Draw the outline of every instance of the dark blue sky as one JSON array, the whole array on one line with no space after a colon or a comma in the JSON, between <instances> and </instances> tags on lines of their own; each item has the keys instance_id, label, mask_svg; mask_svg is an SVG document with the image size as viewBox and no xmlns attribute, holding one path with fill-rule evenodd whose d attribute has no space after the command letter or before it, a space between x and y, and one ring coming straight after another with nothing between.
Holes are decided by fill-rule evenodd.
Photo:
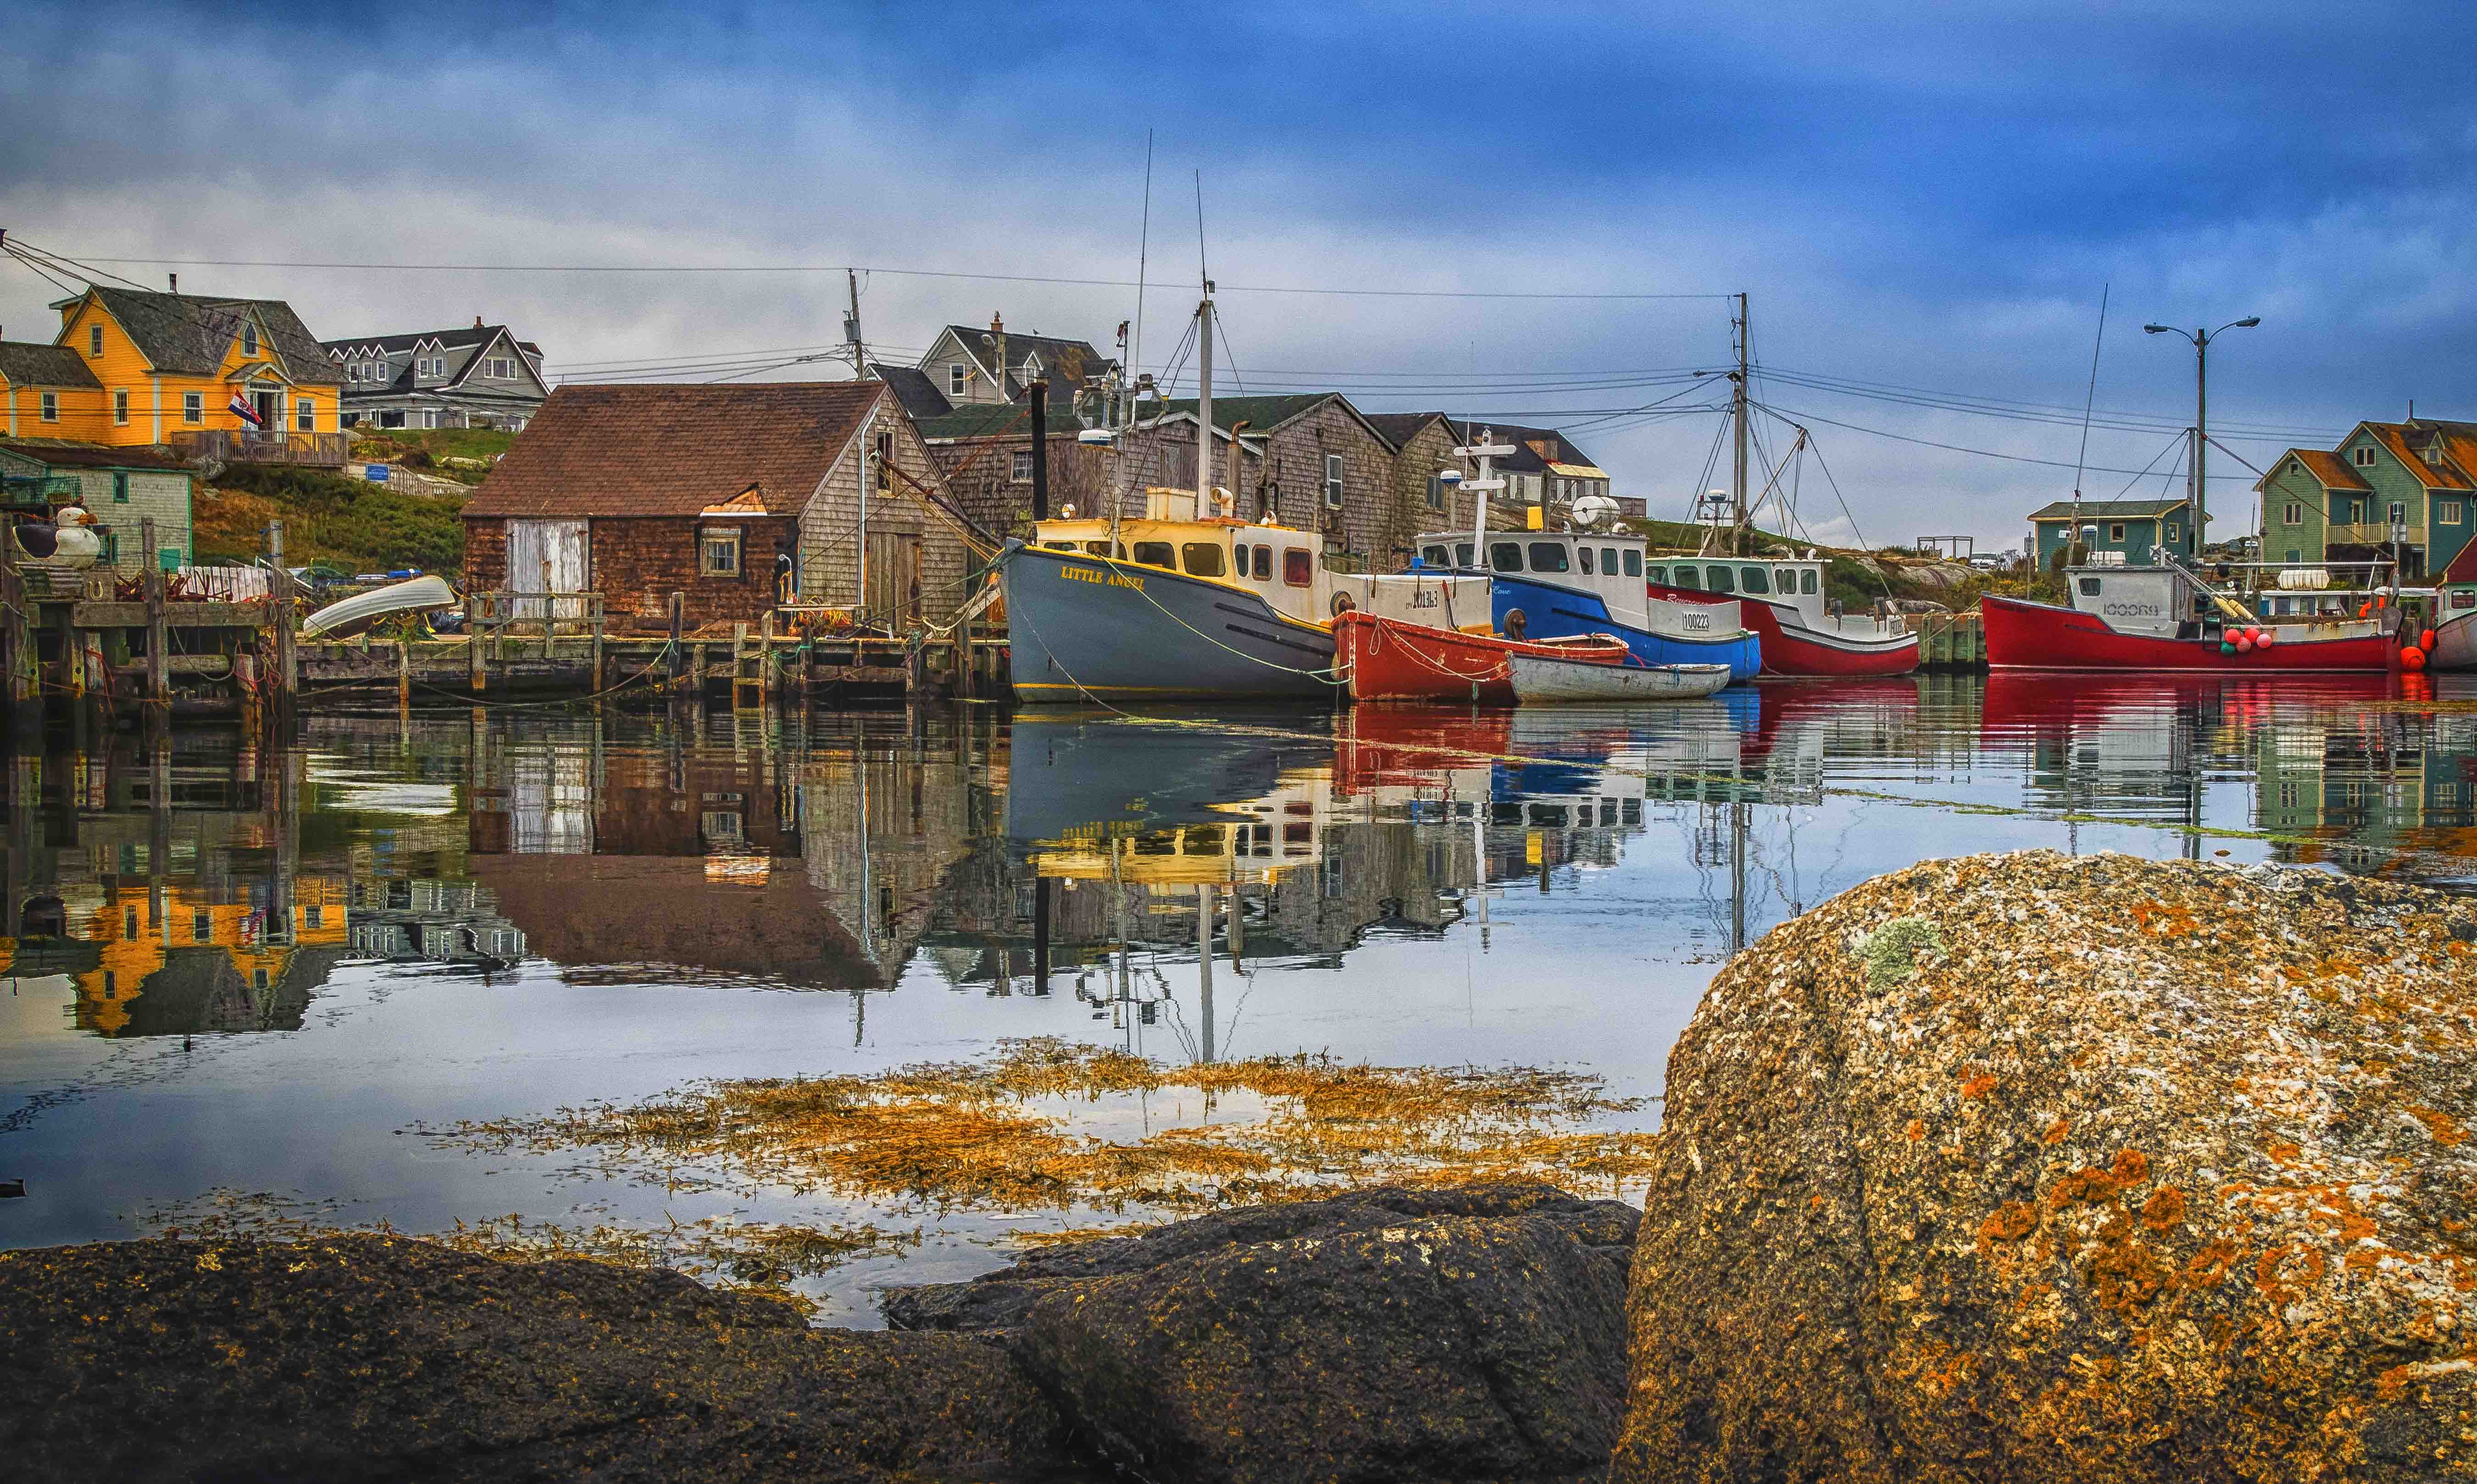
<instances>
[{"instance_id":1,"label":"dark blue sky","mask_svg":"<svg viewBox=\"0 0 2477 1484\"><path fill-rule=\"evenodd\" d=\"M2102 284L2114 294L2097 402L2149 427L2094 433L2091 462L2139 469L2190 415L2190 352L2138 326L2264 317L2214 359L2214 420L2261 433L2233 446L2262 463L2284 443L2406 409L2470 416L2468 167L2477 123L2454 62L2466 12L2434 4L2317 8L2292 4L1414 7L425 7L400 12L39 5L13 17L0 63L0 228L73 257L308 262L836 265L1123 280L1137 268L1145 129L1157 136L1144 359L1168 356L1196 278L1195 171L1237 377L1255 387L1339 383L1374 410L1428 407L1568 422L1627 491L1678 514L1702 480L1711 418L1592 420L1677 390L1641 373L1714 365L1729 354L1718 300L1472 299L1245 293L1237 285L1612 294L1751 292L1765 402L1807 418L1870 539L1949 531L2016 541L2025 509L2070 491L2072 470L1905 444L1857 428L2070 464L2080 429L1802 385L1819 380L1928 389L1945 401L2080 406ZM185 287L286 296L328 336L506 318L569 366L833 342L840 275L401 272L181 267ZM1132 290L877 274L863 298L871 339L916 352L948 320L1107 338L1136 309ZM0 263L0 321L13 338L50 337L49 284ZM2222 535L2250 503L2240 481L2217 486ZM1839 509L1809 478L1804 514L1828 532ZM2086 491L2113 496L2125 476L2089 475ZM154 284L165 263L114 268Z\"/></svg>"}]
</instances>

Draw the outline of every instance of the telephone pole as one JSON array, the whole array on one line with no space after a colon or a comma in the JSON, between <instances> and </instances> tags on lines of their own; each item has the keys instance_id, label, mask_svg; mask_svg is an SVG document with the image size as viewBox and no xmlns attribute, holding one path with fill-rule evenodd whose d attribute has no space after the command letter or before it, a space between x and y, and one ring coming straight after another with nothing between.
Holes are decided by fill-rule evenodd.
<instances>
[{"instance_id":1,"label":"telephone pole","mask_svg":"<svg viewBox=\"0 0 2477 1484\"><path fill-rule=\"evenodd\" d=\"M846 348L851 358L855 382L868 377L857 292L856 271L847 268L848 307L843 326Z\"/></svg>"},{"instance_id":2,"label":"telephone pole","mask_svg":"<svg viewBox=\"0 0 2477 1484\"><path fill-rule=\"evenodd\" d=\"M2230 328L2253 328L2261 323L2259 316L2249 316L2213 330L2198 329L2189 334L2166 325L2145 324L2145 334L2174 334L2186 338L2196 349L2196 419L2192 433L2190 468L2191 491L2191 521L2196 557L2207 547L2207 488L2206 484L2207 415L2207 352L2212 341Z\"/></svg>"}]
</instances>

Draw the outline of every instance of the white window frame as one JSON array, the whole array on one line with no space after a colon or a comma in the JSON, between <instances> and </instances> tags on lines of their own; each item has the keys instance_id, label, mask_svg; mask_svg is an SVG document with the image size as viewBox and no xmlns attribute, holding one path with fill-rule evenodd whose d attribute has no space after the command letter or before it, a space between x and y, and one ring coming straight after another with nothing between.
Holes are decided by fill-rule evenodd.
<instances>
[{"instance_id":1,"label":"white window frame","mask_svg":"<svg viewBox=\"0 0 2477 1484\"><path fill-rule=\"evenodd\" d=\"M260 353L259 336L255 324L245 322L241 330L240 339L243 356L255 357Z\"/></svg>"},{"instance_id":2,"label":"white window frame","mask_svg":"<svg viewBox=\"0 0 2477 1484\"><path fill-rule=\"evenodd\" d=\"M1337 454L1326 454L1324 459L1323 497L1327 508L1338 509L1342 507L1345 492L1345 472L1343 456Z\"/></svg>"},{"instance_id":3,"label":"white window frame","mask_svg":"<svg viewBox=\"0 0 2477 1484\"><path fill-rule=\"evenodd\" d=\"M488 374L492 379L511 379L514 376L513 363L508 357L490 358Z\"/></svg>"},{"instance_id":4,"label":"white window frame","mask_svg":"<svg viewBox=\"0 0 2477 1484\"><path fill-rule=\"evenodd\" d=\"M965 362L959 361L948 364L948 396L960 396L966 393L969 383L969 370Z\"/></svg>"},{"instance_id":5,"label":"white window frame","mask_svg":"<svg viewBox=\"0 0 2477 1484\"><path fill-rule=\"evenodd\" d=\"M439 426L439 412L436 409L425 409L423 413L423 428L427 431L436 431Z\"/></svg>"},{"instance_id":6,"label":"white window frame","mask_svg":"<svg viewBox=\"0 0 2477 1484\"><path fill-rule=\"evenodd\" d=\"M2122 543L2126 538L2127 527L2124 522L2110 523L2108 540L2114 543Z\"/></svg>"},{"instance_id":7,"label":"white window frame","mask_svg":"<svg viewBox=\"0 0 2477 1484\"><path fill-rule=\"evenodd\" d=\"M2375 462L2374 449L2369 445L2361 445L2352 450L2352 460L2355 465L2362 467L2369 467Z\"/></svg>"},{"instance_id":8,"label":"white window frame","mask_svg":"<svg viewBox=\"0 0 2477 1484\"><path fill-rule=\"evenodd\" d=\"M1013 452L1010 474L1010 483L1030 483L1034 476L1034 455L1029 449Z\"/></svg>"},{"instance_id":9,"label":"white window frame","mask_svg":"<svg viewBox=\"0 0 2477 1484\"><path fill-rule=\"evenodd\" d=\"M2436 502L2434 519L2437 524L2458 525L2465 521L2464 501L2454 500Z\"/></svg>"},{"instance_id":10,"label":"white window frame","mask_svg":"<svg viewBox=\"0 0 2477 1484\"><path fill-rule=\"evenodd\" d=\"M2406 503L2402 501L2389 502L2387 525L2394 527L2405 525L2406 520Z\"/></svg>"},{"instance_id":11,"label":"white window frame","mask_svg":"<svg viewBox=\"0 0 2477 1484\"><path fill-rule=\"evenodd\" d=\"M90 359L98 359L103 355L104 337L103 327L98 323L90 323L88 327L88 353Z\"/></svg>"},{"instance_id":12,"label":"white window frame","mask_svg":"<svg viewBox=\"0 0 2477 1484\"><path fill-rule=\"evenodd\" d=\"M314 398L296 395L294 400L295 413L295 431L306 432L315 432Z\"/></svg>"},{"instance_id":13,"label":"white window frame","mask_svg":"<svg viewBox=\"0 0 2477 1484\"><path fill-rule=\"evenodd\" d=\"M59 422L59 397L57 392L47 390L39 392L38 403L38 420L47 423L55 423Z\"/></svg>"},{"instance_id":14,"label":"white window frame","mask_svg":"<svg viewBox=\"0 0 2477 1484\"><path fill-rule=\"evenodd\" d=\"M130 420L130 394L128 388L114 388L113 395L113 420L115 426L127 426Z\"/></svg>"},{"instance_id":15,"label":"white window frame","mask_svg":"<svg viewBox=\"0 0 2477 1484\"><path fill-rule=\"evenodd\" d=\"M2282 513L2283 517L2282 524L2289 527L2297 527L2303 524L2303 506L2301 502L2292 502L2285 505Z\"/></svg>"},{"instance_id":16,"label":"white window frame","mask_svg":"<svg viewBox=\"0 0 2477 1484\"><path fill-rule=\"evenodd\" d=\"M185 424L197 425L204 423L204 393L195 391L184 392L183 408L183 420Z\"/></svg>"}]
</instances>

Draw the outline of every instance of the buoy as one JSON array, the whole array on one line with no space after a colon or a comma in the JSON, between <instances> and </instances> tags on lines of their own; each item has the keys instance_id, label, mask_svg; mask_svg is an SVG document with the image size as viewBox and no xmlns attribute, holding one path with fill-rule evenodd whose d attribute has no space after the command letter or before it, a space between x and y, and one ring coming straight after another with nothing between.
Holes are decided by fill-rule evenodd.
<instances>
[{"instance_id":1,"label":"buoy","mask_svg":"<svg viewBox=\"0 0 2477 1484\"><path fill-rule=\"evenodd\" d=\"M2236 642L2236 649L2239 654L2250 653L2255 647L2252 638L2240 635Z\"/></svg>"},{"instance_id":2,"label":"buoy","mask_svg":"<svg viewBox=\"0 0 2477 1484\"><path fill-rule=\"evenodd\" d=\"M2436 631L2430 628L2422 631L2419 639L2419 647L2429 652L2434 648L2436 641Z\"/></svg>"},{"instance_id":3,"label":"buoy","mask_svg":"<svg viewBox=\"0 0 2477 1484\"><path fill-rule=\"evenodd\" d=\"M2219 646L2219 651L2223 656L2232 656L2238 652L2235 645L2223 639Z\"/></svg>"},{"instance_id":4,"label":"buoy","mask_svg":"<svg viewBox=\"0 0 2477 1484\"><path fill-rule=\"evenodd\" d=\"M2259 647L2268 648L2273 642L2277 631L2274 628L2262 631L2258 642Z\"/></svg>"},{"instance_id":5,"label":"buoy","mask_svg":"<svg viewBox=\"0 0 2477 1484\"><path fill-rule=\"evenodd\" d=\"M2413 647L2401 651L2401 662L2403 669L2413 672L2421 671L2425 668L2427 661L2426 655L2422 650Z\"/></svg>"}]
</instances>

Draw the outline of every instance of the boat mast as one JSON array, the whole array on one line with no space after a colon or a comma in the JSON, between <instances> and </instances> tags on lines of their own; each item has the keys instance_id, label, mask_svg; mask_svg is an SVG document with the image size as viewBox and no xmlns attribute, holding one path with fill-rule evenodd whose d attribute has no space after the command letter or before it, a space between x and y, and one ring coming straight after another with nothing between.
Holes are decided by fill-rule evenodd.
<instances>
[{"instance_id":1,"label":"boat mast","mask_svg":"<svg viewBox=\"0 0 2477 1484\"><path fill-rule=\"evenodd\" d=\"M1743 533L1751 513L1746 508L1749 446L1748 401L1749 397L1750 324L1746 293L1737 294L1738 313L1733 322L1737 341L1738 360L1733 399L1734 435L1734 469L1732 492L1734 522L1732 556L1743 550Z\"/></svg>"},{"instance_id":2,"label":"boat mast","mask_svg":"<svg viewBox=\"0 0 2477 1484\"><path fill-rule=\"evenodd\" d=\"M1210 278L1203 280L1203 296L1198 306L1199 351L1198 434L1196 476L1196 518L1202 520L1210 517L1210 474L1214 453L1210 439L1213 432L1213 284Z\"/></svg>"},{"instance_id":3,"label":"boat mast","mask_svg":"<svg viewBox=\"0 0 2477 1484\"><path fill-rule=\"evenodd\" d=\"M1478 459L1478 480L1464 482L1461 487L1475 492L1474 521L1473 566L1485 569L1487 565L1486 535L1489 495L1503 484L1492 473L1493 457L1512 455L1514 451L1513 444L1498 444L1490 428L1483 428L1475 441L1452 450L1458 458Z\"/></svg>"}]
</instances>

